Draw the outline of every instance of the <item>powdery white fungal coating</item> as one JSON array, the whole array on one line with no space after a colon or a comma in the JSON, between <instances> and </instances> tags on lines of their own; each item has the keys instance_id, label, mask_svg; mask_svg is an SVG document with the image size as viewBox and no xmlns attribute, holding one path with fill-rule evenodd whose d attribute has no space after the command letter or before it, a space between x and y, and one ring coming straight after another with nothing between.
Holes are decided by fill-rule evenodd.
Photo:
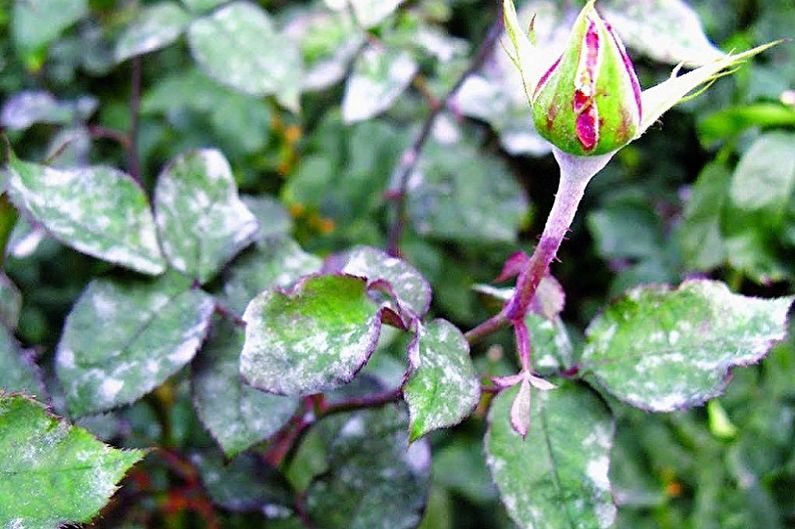
<instances>
[{"instance_id":1,"label":"powdery white fungal coating","mask_svg":"<svg viewBox=\"0 0 795 529\"><path fill-rule=\"evenodd\" d=\"M617 512L613 500L608 479L609 461L614 426L610 412L597 396L582 386L566 383L554 390L534 393L531 403L531 425L526 440L514 432L509 420L510 408L519 388L515 387L499 394L493 403L489 415L489 427L485 441L486 459L502 500L515 523L523 529L607 529L614 523Z\"/></svg>"},{"instance_id":2,"label":"powdery white fungal coating","mask_svg":"<svg viewBox=\"0 0 795 529\"><path fill-rule=\"evenodd\" d=\"M278 32L268 14L256 5L245 1L234 2L192 22L188 31L188 38L192 54L199 65L210 77L225 85L250 95L258 96L284 92L297 92L300 86L302 65L300 53L297 45Z\"/></svg>"},{"instance_id":3,"label":"powdery white fungal coating","mask_svg":"<svg viewBox=\"0 0 795 529\"><path fill-rule=\"evenodd\" d=\"M342 113L345 123L352 123L367 120L389 109L404 90L408 87L418 70L418 66L407 52L391 50L378 45L370 45L359 56L355 62L352 75L348 78L345 95L342 104Z\"/></svg>"},{"instance_id":4,"label":"powdery white fungal coating","mask_svg":"<svg viewBox=\"0 0 795 529\"><path fill-rule=\"evenodd\" d=\"M8 181L9 193L16 206L25 210L57 239L81 252L148 274L156 275L165 271L165 262L158 245L155 225L148 201L143 191L128 175L112 168L100 166L76 169L60 170L13 159L8 166Z\"/></svg>"},{"instance_id":5,"label":"powdery white fungal coating","mask_svg":"<svg viewBox=\"0 0 795 529\"><path fill-rule=\"evenodd\" d=\"M115 50L115 57L118 62L122 62L128 58L147 53L167 46L175 41L180 36L190 20L189 14L177 4L172 2L163 2L142 9L135 21L127 27L117 42Z\"/></svg>"},{"instance_id":6,"label":"powdery white fungal coating","mask_svg":"<svg viewBox=\"0 0 795 529\"><path fill-rule=\"evenodd\" d=\"M190 280L175 274L169 274L157 280L126 283L105 279L96 280L89 285L68 316L56 356L56 371L65 391L68 405L74 417L108 410L133 402L159 385L190 361L204 340L215 305L213 299L202 291L190 288Z\"/></svg>"},{"instance_id":7,"label":"powdery white fungal coating","mask_svg":"<svg viewBox=\"0 0 795 529\"><path fill-rule=\"evenodd\" d=\"M240 354L244 340L244 332L227 321L218 320L213 327L212 334L194 362L192 368L192 389L194 406L200 419L228 456L232 457L260 441L276 433L290 418L297 409L298 402L297 398L271 395L242 384L239 369Z\"/></svg>"},{"instance_id":8,"label":"powdery white fungal coating","mask_svg":"<svg viewBox=\"0 0 795 529\"><path fill-rule=\"evenodd\" d=\"M384 280L388 282L401 303L409 308L416 314L421 317L428 311L431 301L431 288L429 283L415 267L403 260L392 257L381 250L369 247L358 247L351 251L347 256L342 272L352 275L367 278L369 282Z\"/></svg>"},{"instance_id":9,"label":"powdery white fungal coating","mask_svg":"<svg viewBox=\"0 0 795 529\"><path fill-rule=\"evenodd\" d=\"M588 330L588 342L581 360L582 366L594 374L599 383L618 398L641 408L663 412L701 404L723 391L731 367L752 364L762 359L775 342L785 337L788 310L794 297L766 300L733 294L721 283L703 280L687 281L675 291L665 287L642 287L631 291L592 322Z\"/></svg>"},{"instance_id":10,"label":"powdery white fungal coating","mask_svg":"<svg viewBox=\"0 0 795 529\"><path fill-rule=\"evenodd\" d=\"M344 385L351 380L367 361L375 348L380 334L380 308L367 296L365 279L342 275L308 276L289 293L273 289L264 291L250 302L243 316L246 326L246 335L240 362L241 375L249 384L268 392L286 395L303 395L316 393Z\"/></svg>"},{"instance_id":11,"label":"powdery white fungal coating","mask_svg":"<svg viewBox=\"0 0 795 529\"><path fill-rule=\"evenodd\" d=\"M48 413L44 406L24 396L0 396L0 422L3 426L4 435L0 437L0 496L0 528L33 528L58 527L66 523L88 522L110 498L127 469L142 457L144 452L139 450L121 451L102 444L81 428L72 426Z\"/></svg>"},{"instance_id":12,"label":"powdery white fungal coating","mask_svg":"<svg viewBox=\"0 0 795 529\"><path fill-rule=\"evenodd\" d=\"M410 438L414 441L432 430L452 426L466 418L478 404L480 397L480 383L469 355L469 346L460 330L447 321L439 319L425 325L420 325L417 336L411 345L410 358L416 358L419 364L414 366L403 389L404 397L409 407L411 421Z\"/></svg>"},{"instance_id":13,"label":"powdery white fungal coating","mask_svg":"<svg viewBox=\"0 0 795 529\"><path fill-rule=\"evenodd\" d=\"M222 154L216 150L206 149L186 153L178 157L167 166L159 177L154 196L156 222L161 238L164 253L174 268L195 278L203 283L211 279L220 268L253 240L258 228L257 220L240 199L230 166Z\"/></svg>"}]
</instances>

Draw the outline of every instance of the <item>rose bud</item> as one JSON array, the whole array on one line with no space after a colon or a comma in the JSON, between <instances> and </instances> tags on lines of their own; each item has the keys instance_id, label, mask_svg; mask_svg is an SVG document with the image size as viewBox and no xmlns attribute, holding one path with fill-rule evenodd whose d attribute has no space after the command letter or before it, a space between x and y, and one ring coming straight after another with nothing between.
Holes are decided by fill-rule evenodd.
<instances>
[{"instance_id":1,"label":"rose bud","mask_svg":"<svg viewBox=\"0 0 795 529\"><path fill-rule=\"evenodd\" d=\"M581 156L606 154L624 146L636 137L641 121L641 91L633 65L620 39L607 22L600 17L591 0L581 12L575 23L566 49L560 58L540 79L532 96L534 122L539 133L564 152Z\"/></svg>"}]
</instances>

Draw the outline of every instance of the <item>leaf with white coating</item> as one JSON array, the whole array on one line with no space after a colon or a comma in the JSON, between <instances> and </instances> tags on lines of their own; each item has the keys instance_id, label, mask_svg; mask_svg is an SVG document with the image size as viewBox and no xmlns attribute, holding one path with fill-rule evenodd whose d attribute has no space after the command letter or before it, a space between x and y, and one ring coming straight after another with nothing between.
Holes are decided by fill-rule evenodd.
<instances>
[{"instance_id":1,"label":"leaf with white coating","mask_svg":"<svg viewBox=\"0 0 795 529\"><path fill-rule=\"evenodd\" d=\"M402 404L388 404L380 408L364 410L328 417L319 422L316 427L327 456L328 470L315 478L307 488L305 504L309 517L320 527L327 529L414 529L419 525L428 495L431 456L429 443L424 439L408 446L408 416Z\"/></svg>"},{"instance_id":2,"label":"leaf with white coating","mask_svg":"<svg viewBox=\"0 0 795 529\"><path fill-rule=\"evenodd\" d=\"M251 301L243 316L246 326L246 338L241 357L241 374L247 382L257 388L273 393L287 395L307 395L321 392L347 384L365 364L376 347L380 333L380 311L378 305L368 297L366 280L342 275L308 276L287 293L276 289L266 290Z\"/></svg>"},{"instance_id":3,"label":"leaf with white coating","mask_svg":"<svg viewBox=\"0 0 795 529\"><path fill-rule=\"evenodd\" d=\"M232 457L276 433L291 417L297 408L298 402L296 398L268 394L242 384L240 378L239 361L244 339L244 331L225 320L215 322L210 338L192 363L192 386L193 400L198 416L228 457Z\"/></svg>"},{"instance_id":4,"label":"leaf with white coating","mask_svg":"<svg viewBox=\"0 0 795 529\"><path fill-rule=\"evenodd\" d=\"M14 337L4 326L0 324L0 390L10 393L17 392L32 396L40 396L44 394L44 389L38 369L30 355L24 353Z\"/></svg>"},{"instance_id":5,"label":"leaf with white coating","mask_svg":"<svg viewBox=\"0 0 795 529\"><path fill-rule=\"evenodd\" d=\"M274 287L288 288L302 276L318 272L323 264L320 258L303 251L297 243L288 238L276 238L258 242L254 248L238 258L225 273L224 296L231 309L240 315L252 299L265 290Z\"/></svg>"},{"instance_id":6,"label":"leaf with white coating","mask_svg":"<svg viewBox=\"0 0 795 529\"><path fill-rule=\"evenodd\" d=\"M719 394L726 386L731 367L756 363L765 356L772 345L785 337L788 310L794 298L760 299L734 294L722 283L704 280L684 282L677 290L656 286L636 288L610 306L592 322L587 331L588 341L581 360L582 368L592 373L598 383L619 399L646 410L665 412L701 404Z\"/></svg>"},{"instance_id":7,"label":"leaf with white coating","mask_svg":"<svg viewBox=\"0 0 795 529\"><path fill-rule=\"evenodd\" d=\"M157 275L165 271L165 261L158 245L154 220L145 192L129 176L113 168L100 166L67 170L58 170L46 166L21 161L14 157L7 166L9 195L16 206L25 210L57 239L81 252L146 274Z\"/></svg>"},{"instance_id":8,"label":"leaf with white coating","mask_svg":"<svg viewBox=\"0 0 795 529\"><path fill-rule=\"evenodd\" d=\"M190 21L190 15L179 5L173 2L166 1L145 7L144 7L137 17L124 31L116 44L115 57L117 62L122 62L127 59L166 47L178 39Z\"/></svg>"},{"instance_id":9,"label":"leaf with white coating","mask_svg":"<svg viewBox=\"0 0 795 529\"><path fill-rule=\"evenodd\" d=\"M175 273L170 273L156 280L125 283L111 279L99 279L90 283L75 305L67 318L56 356L56 372L65 392L70 412L76 417L106 411L135 401L161 384L191 360L205 338L215 306L213 298L200 290L191 288L191 280Z\"/></svg>"},{"instance_id":10,"label":"leaf with white coating","mask_svg":"<svg viewBox=\"0 0 795 529\"><path fill-rule=\"evenodd\" d=\"M380 280L387 281L401 304L408 306L416 315L421 317L427 313L431 302L431 286L417 269L404 260L392 257L382 250L362 246L354 249L345 255L345 263L341 271L348 274L367 278L369 282Z\"/></svg>"},{"instance_id":11,"label":"leaf with white coating","mask_svg":"<svg viewBox=\"0 0 795 529\"><path fill-rule=\"evenodd\" d=\"M202 69L211 77L220 83L247 94L257 96L276 94L279 101L292 111L297 111L299 106L299 93L303 66L298 46L276 30L269 15L259 7L246 1L234 2L192 22L188 31L189 43L193 57Z\"/></svg>"},{"instance_id":12,"label":"leaf with white coating","mask_svg":"<svg viewBox=\"0 0 795 529\"><path fill-rule=\"evenodd\" d=\"M675 65L681 63L699 66L722 58L726 55L709 41L697 13L683 0L610 0L600 4L605 17L613 26L627 46L655 60Z\"/></svg>"},{"instance_id":13,"label":"leaf with white coating","mask_svg":"<svg viewBox=\"0 0 795 529\"><path fill-rule=\"evenodd\" d=\"M89 522L107 502L117 489L116 484L122 479L129 468L143 457L144 452L140 450L117 450L98 441L82 428L71 426L62 420L51 415L42 404L22 396L5 396L0 392L0 497L0 527L8 529L55 529L64 525Z\"/></svg>"},{"instance_id":14,"label":"leaf with white coating","mask_svg":"<svg viewBox=\"0 0 795 529\"><path fill-rule=\"evenodd\" d=\"M358 25L366 29L374 27L391 15L404 0L325 0L326 5L330 8L336 10L344 10L350 7Z\"/></svg>"},{"instance_id":15,"label":"leaf with white coating","mask_svg":"<svg viewBox=\"0 0 795 529\"><path fill-rule=\"evenodd\" d=\"M418 70L418 66L409 53L403 51L388 49L378 45L370 45L360 55L354 63L353 71L347 82L345 94L342 104L342 113L345 123L354 123L372 118L388 110L411 82Z\"/></svg>"},{"instance_id":16,"label":"leaf with white coating","mask_svg":"<svg viewBox=\"0 0 795 529\"><path fill-rule=\"evenodd\" d=\"M613 420L606 406L592 391L572 383L565 383L558 389L534 393L531 401L530 428L525 440L513 430L510 419L511 406L519 390L518 386L500 393L493 402L488 417L489 425L485 440L486 460L503 502L514 522L523 529L606 529L612 526L616 517L608 475L613 433Z\"/></svg>"},{"instance_id":17,"label":"leaf with white coating","mask_svg":"<svg viewBox=\"0 0 795 529\"><path fill-rule=\"evenodd\" d=\"M20 292L16 286L5 273L0 272L0 324L3 324L10 329L16 329L18 322L22 304L22 297Z\"/></svg>"},{"instance_id":18,"label":"leaf with white coating","mask_svg":"<svg viewBox=\"0 0 795 529\"><path fill-rule=\"evenodd\" d=\"M165 255L174 268L204 283L213 278L221 267L252 241L257 233L258 225L256 218L240 199L229 163L219 151L210 149L189 152L179 156L168 165L159 176L154 196L155 217Z\"/></svg>"},{"instance_id":19,"label":"leaf with white coating","mask_svg":"<svg viewBox=\"0 0 795 529\"><path fill-rule=\"evenodd\" d=\"M480 396L480 383L469 355L469 345L460 330L445 320L437 319L430 323L420 326L416 337L411 346L410 358L416 359L417 364L413 369L403 389L404 398L410 408L410 438L413 442L433 430L452 426L457 424L467 417L478 404Z\"/></svg>"}]
</instances>

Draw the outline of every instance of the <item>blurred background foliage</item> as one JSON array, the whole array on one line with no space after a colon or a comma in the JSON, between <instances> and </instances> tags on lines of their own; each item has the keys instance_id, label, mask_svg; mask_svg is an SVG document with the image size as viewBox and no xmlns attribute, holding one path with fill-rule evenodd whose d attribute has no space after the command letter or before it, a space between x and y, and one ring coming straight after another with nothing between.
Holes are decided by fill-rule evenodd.
<instances>
[{"instance_id":1,"label":"blurred background foliage","mask_svg":"<svg viewBox=\"0 0 795 529\"><path fill-rule=\"evenodd\" d=\"M124 59L123 42L142 43L130 29L158 2L126 0L47 0L48 10L36 10L43 0L7 0L0 9L0 123L19 157L63 167L101 163L129 169L129 132L135 125L142 180L150 191L161 168L184 149L216 145L229 158L242 193L278 198L278 215L305 249L322 256L357 244L386 245L392 173L432 105L451 88L498 14L498 2L473 0L412 0L365 31L321 2L259 1L284 37L252 43L250 49L264 56L295 53L306 74L299 83L287 73L270 96L245 94L231 86L229 72L212 75L235 51L221 51L221 64L207 65L185 36L138 59ZM607 300L643 283L675 283L694 276L721 278L738 292L768 297L792 293L795 268L795 46L786 42L717 84L706 94L678 107L642 138L628 147L595 179L554 271L568 294L564 317L576 347L585 326ZM611 472L621 528L795 528L795 344L791 341L777 346L761 365L737 371L725 395L703 408L668 414L648 414L610 400L619 422ZM468 330L494 310L471 286L491 281L511 252L531 247L542 227L557 183L555 164L529 128L529 111L506 94L499 48L478 77L482 85L465 87L439 120L410 184L404 254L434 286L433 312ZM81 422L98 436L123 446L166 446L181 454L204 449L189 462L155 453L135 469L96 525L100 527L288 527L259 513L238 513L267 503L266 515L278 514L280 492L262 478L262 470L240 459L228 469L192 409L187 379L182 373L135 406ZM17 338L39 357L54 407L64 411L51 370L51 357L66 314L86 284L111 266L68 249L21 220L15 228L13 208L0 202L0 233L7 238L4 270L22 294ZM482 459L483 410L479 408L471 419L451 431L432 434L434 475L422 529L511 528ZM692 0L708 36L723 50L740 49L793 34L795 11L791 0ZM512 373L511 337L502 334L472 351L481 373ZM292 487L323 471L323 440L309 436L285 473ZM385 347L368 370L386 379L400 373L399 347ZM649 86L670 74L670 67L635 52L642 85ZM179 14L157 13L158 20L198 17L224 3L216 0L186 0ZM194 487L197 468L231 473L203 486L217 505L211 509ZM131 115L131 76L141 60L140 113ZM348 75L379 83L380 92L354 86ZM579 3L562 0L548 4L565 12Z\"/></svg>"}]
</instances>

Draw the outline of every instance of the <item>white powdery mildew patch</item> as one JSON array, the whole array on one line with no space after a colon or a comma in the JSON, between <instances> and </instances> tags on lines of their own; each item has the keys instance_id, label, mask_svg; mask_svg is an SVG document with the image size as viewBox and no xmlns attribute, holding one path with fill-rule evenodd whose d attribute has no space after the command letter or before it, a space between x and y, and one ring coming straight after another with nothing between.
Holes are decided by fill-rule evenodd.
<instances>
[{"instance_id":1,"label":"white powdery mildew patch","mask_svg":"<svg viewBox=\"0 0 795 529\"><path fill-rule=\"evenodd\" d=\"M154 223L143 191L124 174L117 170L101 166L70 170L60 170L17 161L10 172L9 187L13 199L57 238L81 252L149 274L161 274L165 267L156 240Z\"/></svg>"},{"instance_id":2,"label":"white powdery mildew patch","mask_svg":"<svg viewBox=\"0 0 795 529\"><path fill-rule=\"evenodd\" d=\"M417 71L418 67L409 54L404 52L394 54L379 46L370 46L360 55L354 67L354 72L348 80L342 106L343 119L348 123L352 123L365 120L375 116L387 110L409 84Z\"/></svg>"},{"instance_id":3,"label":"white powdery mildew patch","mask_svg":"<svg viewBox=\"0 0 795 529\"><path fill-rule=\"evenodd\" d=\"M295 313L274 318L264 316L270 312L269 305L280 301L285 295L269 289L252 300L244 312L243 319L246 323L246 336L240 361L241 374L251 384L266 391L286 395L308 394L337 387L351 380L367 360L375 347L380 333L380 315L374 310L374 314L363 322L336 323L329 329L321 321Z\"/></svg>"},{"instance_id":4,"label":"white powdery mildew patch","mask_svg":"<svg viewBox=\"0 0 795 529\"><path fill-rule=\"evenodd\" d=\"M123 387L124 385L124 381L111 378L104 379L99 387L99 396L103 403L108 404L112 404Z\"/></svg>"},{"instance_id":5,"label":"white powdery mildew patch","mask_svg":"<svg viewBox=\"0 0 795 529\"><path fill-rule=\"evenodd\" d=\"M163 242L163 248L171 264L177 269L185 273L197 276L203 282L209 280L225 262L229 260L253 239L258 229L257 220L240 199L229 163L218 150L204 149L186 153L176 158L160 175L155 193L156 220Z\"/></svg>"}]
</instances>

